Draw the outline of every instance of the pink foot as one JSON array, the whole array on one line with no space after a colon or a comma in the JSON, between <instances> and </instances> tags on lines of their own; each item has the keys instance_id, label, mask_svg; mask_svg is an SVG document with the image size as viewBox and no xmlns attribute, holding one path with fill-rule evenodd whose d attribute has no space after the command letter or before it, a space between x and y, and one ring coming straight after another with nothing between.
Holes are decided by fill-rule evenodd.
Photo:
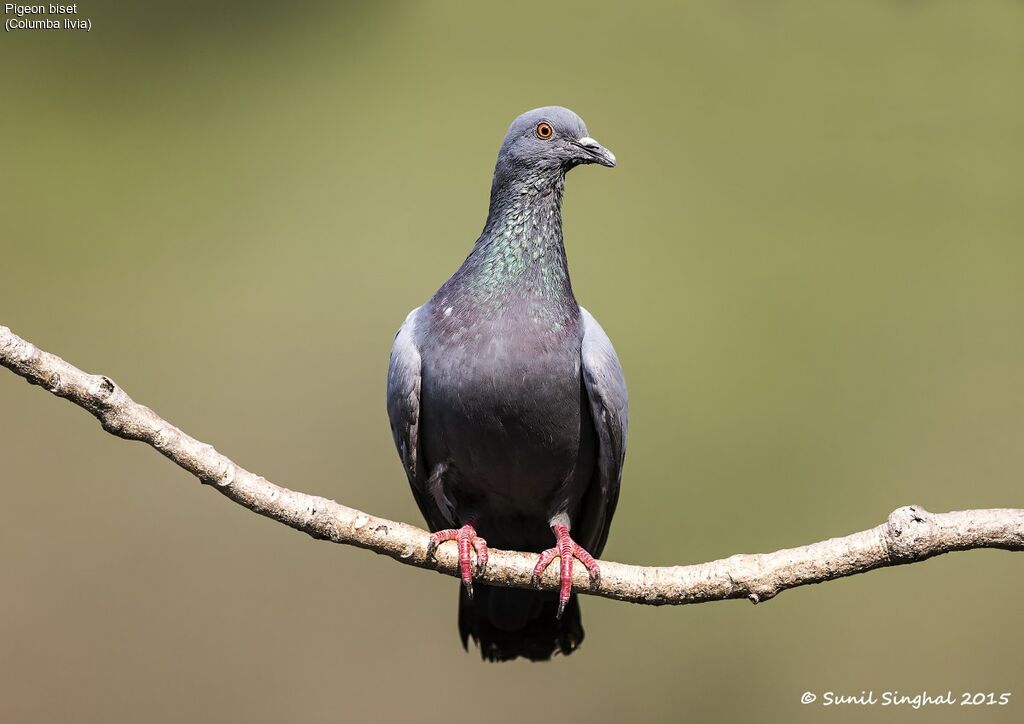
<instances>
[{"instance_id":1,"label":"pink foot","mask_svg":"<svg viewBox=\"0 0 1024 724\"><path fill-rule=\"evenodd\" d=\"M473 596L472 577L471 547L476 552L476 574L482 574L487 564L488 552L486 540L478 536L474 527L470 522L457 529L445 529L431 534L427 548L426 555L428 559L432 557L439 544L446 541L454 540L458 543L461 578L470 598Z\"/></svg>"},{"instance_id":2,"label":"pink foot","mask_svg":"<svg viewBox=\"0 0 1024 724\"><path fill-rule=\"evenodd\" d=\"M598 564L591 555L571 538L567 527L563 525L556 525L552 527L557 539L557 546L542 552L533 572L533 581L537 582L555 557L560 557L560 578L561 584L557 617L560 619L569 600L571 593L573 562L575 557L587 567L592 583L600 582L600 573Z\"/></svg>"}]
</instances>

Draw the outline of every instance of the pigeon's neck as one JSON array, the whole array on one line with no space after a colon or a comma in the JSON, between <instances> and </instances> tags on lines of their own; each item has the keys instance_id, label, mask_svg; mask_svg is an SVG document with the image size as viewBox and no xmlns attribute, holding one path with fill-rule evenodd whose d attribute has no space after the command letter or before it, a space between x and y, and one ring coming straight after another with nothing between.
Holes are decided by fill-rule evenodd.
<instances>
[{"instance_id":1,"label":"pigeon's neck","mask_svg":"<svg viewBox=\"0 0 1024 724\"><path fill-rule=\"evenodd\" d=\"M561 206L564 187L564 174L558 173L555 177L531 176L507 183L493 190L488 218L483 232L466 262L467 271L472 270L482 291L492 294L503 292L559 299L573 299L563 243Z\"/></svg>"}]
</instances>

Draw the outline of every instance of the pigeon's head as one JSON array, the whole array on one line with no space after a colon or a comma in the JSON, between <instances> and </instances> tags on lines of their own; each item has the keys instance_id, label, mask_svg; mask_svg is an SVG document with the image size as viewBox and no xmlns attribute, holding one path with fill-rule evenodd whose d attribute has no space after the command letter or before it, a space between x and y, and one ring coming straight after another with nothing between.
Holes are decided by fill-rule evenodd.
<instances>
[{"instance_id":1,"label":"pigeon's head","mask_svg":"<svg viewBox=\"0 0 1024 724\"><path fill-rule=\"evenodd\" d=\"M564 107L550 106L528 111L514 120L506 135L499 152L497 171L500 175L526 179L549 176L561 176L566 171L578 165L595 163L612 168L616 162L614 154L590 137L583 120L574 112Z\"/></svg>"}]
</instances>

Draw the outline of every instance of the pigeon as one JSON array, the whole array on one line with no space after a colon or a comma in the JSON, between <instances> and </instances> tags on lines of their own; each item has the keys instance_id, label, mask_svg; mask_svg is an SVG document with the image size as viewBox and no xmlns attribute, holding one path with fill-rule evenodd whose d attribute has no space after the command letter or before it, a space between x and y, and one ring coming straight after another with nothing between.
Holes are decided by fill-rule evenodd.
<instances>
[{"instance_id":1,"label":"pigeon","mask_svg":"<svg viewBox=\"0 0 1024 724\"><path fill-rule=\"evenodd\" d=\"M582 118L566 108L554 106L531 110L514 119L498 152L485 227L464 262L426 303L410 312L394 338L387 379L387 408L394 441L417 504L431 531L428 557L445 541L457 543L461 578L458 625L464 649L472 637L484 660L503 661L520 657L538 661L573 652L584 639L579 607L571 585L575 559L587 568L592 581L599 580L598 558L605 545L618 498L627 440L628 400L622 368L609 338L593 316L577 302L571 286L563 242L561 209L566 171L583 164L616 165L614 154L590 137ZM534 580L558 557L561 583L559 592L473 585L473 576L486 568L488 546L539 553Z\"/></svg>"}]
</instances>

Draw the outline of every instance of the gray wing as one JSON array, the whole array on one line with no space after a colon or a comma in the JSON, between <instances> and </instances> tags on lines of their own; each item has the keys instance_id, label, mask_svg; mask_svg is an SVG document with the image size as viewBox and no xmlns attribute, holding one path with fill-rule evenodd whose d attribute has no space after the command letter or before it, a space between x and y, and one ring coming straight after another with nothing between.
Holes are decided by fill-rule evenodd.
<instances>
[{"instance_id":1,"label":"gray wing","mask_svg":"<svg viewBox=\"0 0 1024 724\"><path fill-rule=\"evenodd\" d=\"M424 462L419 438L420 428L421 358L415 337L417 318L421 306L411 311L396 335L390 357L387 384L387 409L394 442L417 503L431 530L445 528L443 516L429 495L427 484L429 473Z\"/></svg>"},{"instance_id":2,"label":"gray wing","mask_svg":"<svg viewBox=\"0 0 1024 724\"><path fill-rule=\"evenodd\" d=\"M606 542L611 520L617 503L626 448L628 427L628 397L623 372L612 343L597 321L588 311L581 307L583 330L581 357L583 380L597 439L597 465L595 476L582 501L578 540L585 541L584 546L594 557L599 556Z\"/></svg>"}]
</instances>

